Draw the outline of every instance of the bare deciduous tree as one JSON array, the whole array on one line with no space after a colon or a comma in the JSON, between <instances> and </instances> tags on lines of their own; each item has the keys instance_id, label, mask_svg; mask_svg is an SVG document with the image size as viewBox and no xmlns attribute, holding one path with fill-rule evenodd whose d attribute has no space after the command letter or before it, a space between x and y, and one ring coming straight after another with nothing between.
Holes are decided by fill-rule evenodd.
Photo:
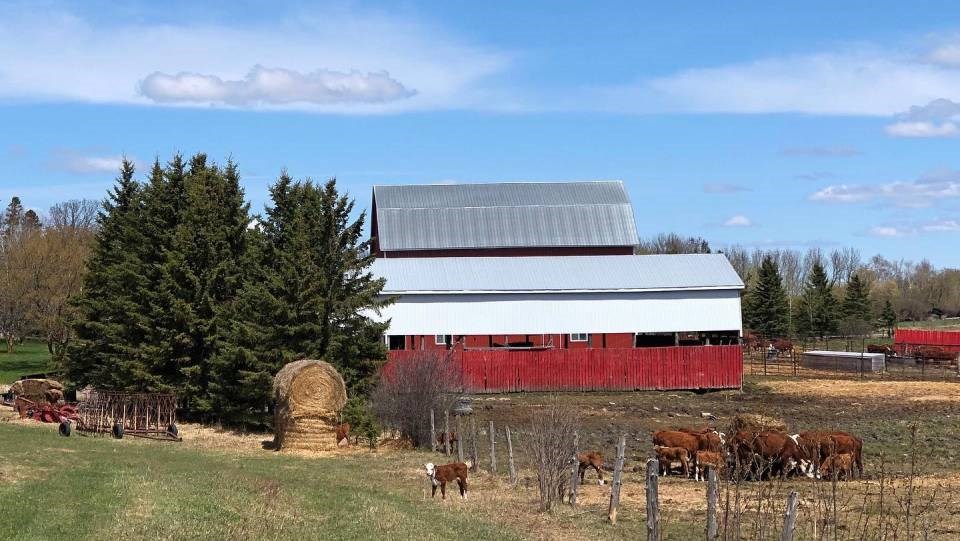
<instances>
[{"instance_id":1,"label":"bare deciduous tree","mask_svg":"<svg viewBox=\"0 0 960 541\"><path fill-rule=\"evenodd\" d=\"M531 420L531 433L527 443L534 460L538 475L541 511L550 511L555 503L559 503L570 475L569 469L575 448L574 438L579 426L579 416L572 408L562 405L556 397L551 404L536 413Z\"/></svg>"}]
</instances>

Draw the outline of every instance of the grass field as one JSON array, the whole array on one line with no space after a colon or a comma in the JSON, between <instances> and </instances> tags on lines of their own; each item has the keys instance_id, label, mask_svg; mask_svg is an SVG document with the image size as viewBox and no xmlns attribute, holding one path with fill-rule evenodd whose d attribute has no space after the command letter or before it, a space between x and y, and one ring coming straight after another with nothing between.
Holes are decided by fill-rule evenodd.
<instances>
[{"instance_id":1,"label":"grass field","mask_svg":"<svg viewBox=\"0 0 960 541\"><path fill-rule=\"evenodd\" d=\"M948 319L901 322L897 325L907 328L921 328L937 330L960 330L960 318L946 318Z\"/></svg>"},{"instance_id":2,"label":"grass field","mask_svg":"<svg viewBox=\"0 0 960 541\"><path fill-rule=\"evenodd\" d=\"M46 344L41 342L28 340L16 347L16 351L11 354L6 352L5 343L0 345L0 384L7 384L13 382L22 375L47 371L51 368L50 357Z\"/></svg>"},{"instance_id":3,"label":"grass field","mask_svg":"<svg viewBox=\"0 0 960 541\"><path fill-rule=\"evenodd\" d=\"M629 439L619 524L613 528L604 521L610 485L598 486L589 473L576 511L564 505L551 516L537 512L536 482L524 436L531 414L554 397L544 394L478 396L473 405L479 427L493 419L501 429L508 423L515 429L514 445L520 484L512 489L506 479L506 452L502 431L498 437L499 476L483 472L472 474L469 501L431 499L421 464L427 461L442 463L447 459L432 453L385 449L374 453L357 448L336 456L305 457L265 451L261 444L269 435L238 435L185 426L183 443L175 444L139 440L57 436L54 426L15 421L0 423L0 539L512 539L636 539L645 536L643 474L634 471L650 455L650 431L675 426L726 426L736 412L759 412L784 418L793 430L836 426L864 437L867 480L838 484L843 538L853 534L861 502L869 500L870 516L879 516L876 507L882 456L886 472L887 516L897 517L905 498L910 457L916 458L917 472L913 491L919 508L930 503L921 520L933 540L960 536L960 465L954 443L960 436L960 386L955 383L784 379L748 379L743 392L566 393L560 396L582 416L582 449L598 449L611 458L615 439L623 432ZM786 491L797 490L801 493L801 519L797 539L809 539L825 519L820 503L831 484L801 478L783 483L749 483L742 488L743 507L761 506L767 521L744 519L742 537L766 539L773 535ZM701 538L705 515L704 485L676 477L661 479L661 507L665 539ZM485 434L480 434L480 464L489 464ZM911 448L910 426L919 426L914 452ZM716 420L701 417L708 411Z\"/></svg>"}]
</instances>

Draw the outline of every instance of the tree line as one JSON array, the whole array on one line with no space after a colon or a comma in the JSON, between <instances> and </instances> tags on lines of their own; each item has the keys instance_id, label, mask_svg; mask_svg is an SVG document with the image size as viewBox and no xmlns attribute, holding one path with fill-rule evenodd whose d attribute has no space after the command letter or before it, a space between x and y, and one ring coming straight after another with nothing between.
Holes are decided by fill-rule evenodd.
<instances>
[{"instance_id":1,"label":"tree line","mask_svg":"<svg viewBox=\"0 0 960 541\"><path fill-rule=\"evenodd\" d=\"M285 363L302 358L322 358L338 367L352 393L366 394L386 353L381 337L386 326L366 316L385 303L380 299L383 283L368 272L373 260L363 234L365 212L352 219L354 201L339 192L335 179L319 184L306 180L295 181L284 171L270 188L270 201L262 215L252 215L243 193L236 164L231 159L221 166L199 153L186 160L178 154L165 164L155 161L143 181L136 180L134 164L126 160L95 221L80 285L70 299L69 333L73 338L59 359L66 378L75 387L90 385L103 390L176 393L187 417L236 425L267 425L270 421L273 376Z\"/></svg>"},{"instance_id":2,"label":"tree line","mask_svg":"<svg viewBox=\"0 0 960 541\"><path fill-rule=\"evenodd\" d=\"M98 206L97 202L90 200L71 200L55 205L43 216L32 210L25 209L19 197L13 197L4 211L0 225L0 332L8 352L13 352L24 335L40 336L44 338L50 353L56 357L63 355L72 338L71 323L76 311L71 301L80 291L86 262L93 236Z\"/></svg>"},{"instance_id":3,"label":"tree line","mask_svg":"<svg viewBox=\"0 0 960 541\"><path fill-rule=\"evenodd\" d=\"M860 335L868 329L890 329L899 321L960 316L960 269L937 269L928 261L915 262L888 259L879 254L865 260L855 248L838 248L828 251L813 247L804 251L789 249L749 249L734 244L715 251L724 253L746 285L743 306L745 327L770 337L804 336L819 337L839 334ZM640 242L637 253L710 253L714 251L704 238L662 234Z\"/></svg>"}]
</instances>

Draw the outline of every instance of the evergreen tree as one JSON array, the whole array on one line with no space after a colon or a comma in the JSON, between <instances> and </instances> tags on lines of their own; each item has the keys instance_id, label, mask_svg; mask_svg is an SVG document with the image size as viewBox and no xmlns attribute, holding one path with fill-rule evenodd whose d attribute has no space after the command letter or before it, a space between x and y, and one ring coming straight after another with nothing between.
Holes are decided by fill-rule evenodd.
<instances>
[{"instance_id":1,"label":"evergreen tree","mask_svg":"<svg viewBox=\"0 0 960 541\"><path fill-rule=\"evenodd\" d=\"M836 332L838 315L837 303L832 291L832 286L829 282L824 267L819 261L815 261L812 267L805 287L797 305L794 320L798 334L810 336L817 336L821 338Z\"/></svg>"},{"instance_id":2,"label":"evergreen tree","mask_svg":"<svg viewBox=\"0 0 960 541\"><path fill-rule=\"evenodd\" d=\"M880 320L886 330L888 336L892 335L892 332L897 322L897 314L889 298L887 298L884 303L880 316Z\"/></svg>"},{"instance_id":3,"label":"evergreen tree","mask_svg":"<svg viewBox=\"0 0 960 541\"><path fill-rule=\"evenodd\" d=\"M869 295L869 285L860 278L859 274L854 274L849 280L841 307L841 311L843 318L848 320L873 321L872 310Z\"/></svg>"},{"instance_id":4,"label":"evergreen tree","mask_svg":"<svg viewBox=\"0 0 960 541\"><path fill-rule=\"evenodd\" d=\"M74 329L77 337L64 362L68 378L78 386L92 385L107 390L141 390L151 388L156 383L141 353L149 323L142 310L139 293L144 287L144 267L141 255L144 248L144 237L140 229L143 210L141 186L134 179L134 165L124 159L120 174L98 217L98 228L81 295L76 301L79 317Z\"/></svg>"},{"instance_id":5,"label":"evergreen tree","mask_svg":"<svg viewBox=\"0 0 960 541\"><path fill-rule=\"evenodd\" d=\"M747 295L744 305L746 315L745 319L750 329L766 338L782 337L787 335L789 331L789 311L787 297L784 291L776 262L768 255L763 261L759 271L756 285Z\"/></svg>"}]
</instances>

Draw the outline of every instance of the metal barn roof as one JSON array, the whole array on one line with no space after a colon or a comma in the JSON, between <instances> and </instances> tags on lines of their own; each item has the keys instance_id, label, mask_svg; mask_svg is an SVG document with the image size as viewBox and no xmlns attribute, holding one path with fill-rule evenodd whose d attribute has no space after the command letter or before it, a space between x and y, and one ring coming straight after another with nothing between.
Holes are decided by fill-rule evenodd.
<instances>
[{"instance_id":1,"label":"metal barn roof","mask_svg":"<svg viewBox=\"0 0 960 541\"><path fill-rule=\"evenodd\" d=\"M372 267L373 274L386 279L385 294L409 293L520 292L629 291L656 291L722 289L742 289L744 284L723 254L690 254L684 255L499 257L377 258Z\"/></svg>"},{"instance_id":2,"label":"metal barn roof","mask_svg":"<svg viewBox=\"0 0 960 541\"><path fill-rule=\"evenodd\" d=\"M632 206L621 181L597 181L593 182L566 182L375 186L374 191L379 247L383 250L409 250L526 247L632 246L639 243Z\"/></svg>"}]
</instances>

